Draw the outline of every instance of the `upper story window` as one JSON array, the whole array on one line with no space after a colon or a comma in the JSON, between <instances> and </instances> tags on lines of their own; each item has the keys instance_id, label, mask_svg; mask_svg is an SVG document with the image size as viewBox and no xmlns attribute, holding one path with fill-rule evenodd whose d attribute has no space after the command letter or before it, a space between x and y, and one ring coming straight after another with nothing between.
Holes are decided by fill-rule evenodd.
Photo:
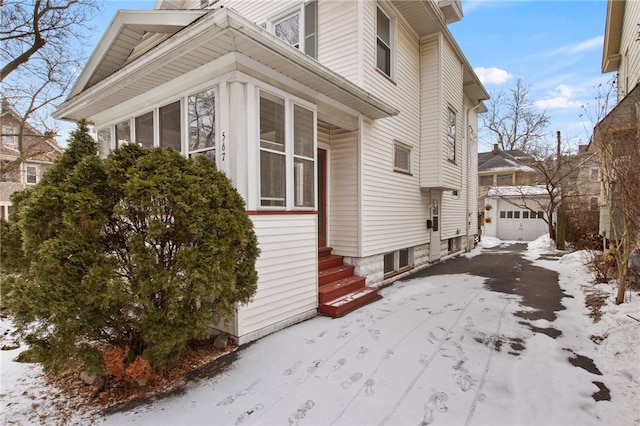
<instances>
[{"instance_id":1,"label":"upper story window","mask_svg":"<svg viewBox=\"0 0 640 426\"><path fill-rule=\"evenodd\" d=\"M600 180L600 176L599 169L597 168L591 168L590 171L590 180L594 181L598 181Z\"/></svg>"},{"instance_id":2,"label":"upper story window","mask_svg":"<svg viewBox=\"0 0 640 426\"><path fill-rule=\"evenodd\" d=\"M305 3L299 8L289 14L272 21L270 26L271 32L289 44L297 48L317 60L317 1L313 0Z\"/></svg>"},{"instance_id":3,"label":"upper story window","mask_svg":"<svg viewBox=\"0 0 640 426\"><path fill-rule=\"evenodd\" d=\"M410 168L411 160L411 148L406 145L396 141L394 141L394 170L405 173L411 173L411 166Z\"/></svg>"},{"instance_id":4,"label":"upper story window","mask_svg":"<svg viewBox=\"0 0 640 426\"><path fill-rule=\"evenodd\" d=\"M14 147L17 145L17 129L12 127L7 127L3 126L2 129L2 142L5 146Z\"/></svg>"},{"instance_id":5,"label":"upper story window","mask_svg":"<svg viewBox=\"0 0 640 426\"><path fill-rule=\"evenodd\" d=\"M377 34L376 45L376 67L385 74L390 77L392 76L392 21L390 17L380 6L377 7L376 30Z\"/></svg>"},{"instance_id":6,"label":"upper story window","mask_svg":"<svg viewBox=\"0 0 640 426\"><path fill-rule=\"evenodd\" d=\"M498 174L496 180L497 185L500 186L508 186L513 185L513 174Z\"/></svg>"},{"instance_id":7,"label":"upper story window","mask_svg":"<svg viewBox=\"0 0 640 426\"><path fill-rule=\"evenodd\" d=\"M448 159L455 162L456 160L456 114L453 110L449 109L448 112L448 129L447 133L448 147Z\"/></svg>"},{"instance_id":8,"label":"upper story window","mask_svg":"<svg viewBox=\"0 0 640 426\"><path fill-rule=\"evenodd\" d=\"M493 186L493 175L483 175L479 177L480 181L480 183L479 181L480 186Z\"/></svg>"}]
</instances>

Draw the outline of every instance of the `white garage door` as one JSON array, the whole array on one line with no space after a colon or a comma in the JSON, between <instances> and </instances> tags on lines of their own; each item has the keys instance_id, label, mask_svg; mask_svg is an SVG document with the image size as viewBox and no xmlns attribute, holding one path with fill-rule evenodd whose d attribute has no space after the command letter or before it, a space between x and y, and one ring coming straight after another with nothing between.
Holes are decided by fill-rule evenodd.
<instances>
[{"instance_id":1,"label":"white garage door","mask_svg":"<svg viewBox=\"0 0 640 426\"><path fill-rule=\"evenodd\" d=\"M499 212L497 222L497 237L502 240L528 241L532 241L545 234L548 233L548 225L542 218L545 213L541 211L534 213L517 207L502 200L499 204Z\"/></svg>"}]
</instances>

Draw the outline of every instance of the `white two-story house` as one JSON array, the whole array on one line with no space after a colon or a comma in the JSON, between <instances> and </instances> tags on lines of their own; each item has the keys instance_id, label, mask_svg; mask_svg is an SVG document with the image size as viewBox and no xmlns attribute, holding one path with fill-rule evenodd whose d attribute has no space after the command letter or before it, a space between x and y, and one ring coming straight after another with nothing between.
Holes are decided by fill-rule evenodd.
<instances>
[{"instance_id":1,"label":"white two-story house","mask_svg":"<svg viewBox=\"0 0 640 426\"><path fill-rule=\"evenodd\" d=\"M210 155L243 196L260 244L258 290L252 303L238 307L236 316L224 330L243 343L319 313L338 316L376 297L378 287L473 246L477 227L477 116L489 97L446 25L462 18L460 0L366 1L258 1L254 0L188 1L159 0L154 10L118 12L79 77L67 100L57 109L56 118L70 120L86 119L94 126L103 154L124 141L134 141L146 147L171 146L186 155Z\"/></svg>"}]
</instances>

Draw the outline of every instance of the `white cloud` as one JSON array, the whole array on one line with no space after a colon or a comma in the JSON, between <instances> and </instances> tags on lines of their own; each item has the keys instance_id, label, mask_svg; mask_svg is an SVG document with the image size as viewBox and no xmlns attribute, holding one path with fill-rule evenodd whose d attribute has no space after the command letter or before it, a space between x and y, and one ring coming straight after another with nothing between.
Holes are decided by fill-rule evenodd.
<instances>
[{"instance_id":1,"label":"white cloud","mask_svg":"<svg viewBox=\"0 0 640 426\"><path fill-rule=\"evenodd\" d=\"M503 84L508 81L512 77L507 71L494 67L487 68L479 67L474 69L475 72L480 80L484 84Z\"/></svg>"},{"instance_id":2,"label":"white cloud","mask_svg":"<svg viewBox=\"0 0 640 426\"><path fill-rule=\"evenodd\" d=\"M603 45L604 41L604 35L599 35L601 36L594 37L590 39L580 43L573 46L569 49L569 53L578 53L584 51L595 49L601 49Z\"/></svg>"},{"instance_id":3,"label":"white cloud","mask_svg":"<svg viewBox=\"0 0 640 426\"><path fill-rule=\"evenodd\" d=\"M560 83L554 90L550 92L548 98L535 101L534 104L537 108L544 109L565 109L580 108L585 102L573 99L577 91L575 88Z\"/></svg>"}]
</instances>

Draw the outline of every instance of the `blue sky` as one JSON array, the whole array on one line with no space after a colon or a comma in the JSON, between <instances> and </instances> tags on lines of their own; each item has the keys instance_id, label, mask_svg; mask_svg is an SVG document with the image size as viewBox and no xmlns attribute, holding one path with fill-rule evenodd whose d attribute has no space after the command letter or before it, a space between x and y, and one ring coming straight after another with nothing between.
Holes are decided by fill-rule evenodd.
<instances>
[{"instance_id":1,"label":"blue sky","mask_svg":"<svg viewBox=\"0 0 640 426\"><path fill-rule=\"evenodd\" d=\"M593 125L583 114L583 105L593 104L596 96L596 86L611 79L613 74L602 75L601 67L604 28L606 13L606 0L566 0L562 1L518 0L462 0L464 15L462 20L449 26L455 38L490 94L502 90L507 92L520 77L524 84L530 87L530 96L536 107L551 117L550 134L561 131L564 138L572 139L576 143L586 143ZM94 35L86 43L90 54L118 9L153 9L156 0L124 1L104 1L102 12L92 24L95 28ZM490 150L494 141L481 134L480 151Z\"/></svg>"},{"instance_id":2,"label":"blue sky","mask_svg":"<svg viewBox=\"0 0 640 426\"><path fill-rule=\"evenodd\" d=\"M551 119L549 130L553 136L556 131L561 131L562 135L579 143L586 143L593 124L585 117L581 118L583 111L582 105L593 105L597 95L596 86L611 79L613 74L601 74L604 29L606 14L606 0L574 1L549 1L463 0L464 19L449 27L469 62L483 82L489 93L512 88L519 77L530 89L530 97L536 107L545 111ZM495 142L484 136L480 142L480 150L486 150Z\"/></svg>"}]
</instances>

